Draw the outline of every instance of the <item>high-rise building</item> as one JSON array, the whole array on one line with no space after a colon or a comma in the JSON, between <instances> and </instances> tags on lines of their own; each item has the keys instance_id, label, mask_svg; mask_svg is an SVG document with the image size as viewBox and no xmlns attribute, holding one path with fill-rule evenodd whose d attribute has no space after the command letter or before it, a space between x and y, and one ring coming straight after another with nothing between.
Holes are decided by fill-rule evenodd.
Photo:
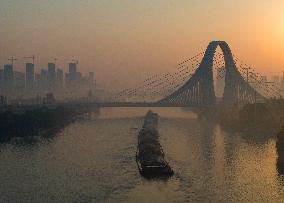
<instances>
[{"instance_id":1,"label":"high-rise building","mask_svg":"<svg viewBox=\"0 0 284 203\"><path fill-rule=\"evenodd\" d=\"M53 89L55 87L56 77L56 68L54 63L48 63L48 79L47 77L48 81L49 89Z\"/></svg>"},{"instance_id":2,"label":"high-rise building","mask_svg":"<svg viewBox=\"0 0 284 203\"><path fill-rule=\"evenodd\" d=\"M25 74L23 72L15 71L14 74L14 82L15 90L18 91L20 90L22 93L22 91L25 87Z\"/></svg>"},{"instance_id":3,"label":"high-rise building","mask_svg":"<svg viewBox=\"0 0 284 203\"><path fill-rule=\"evenodd\" d=\"M69 73L71 73L75 74L77 71L77 64L75 63L69 63Z\"/></svg>"},{"instance_id":4,"label":"high-rise building","mask_svg":"<svg viewBox=\"0 0 284 203\"><path fill-rule=\"evenodd\" d=\"M48 74L47 70L43 69L41 69L40 80L40 86L42 90L46 90L48 86Z\"/></svg>"},{"instance_id":5,"label":"high-rise building","mask_svg":"<svg viewBox=\"0 0 284 203\"><path fill-rule=\"evenodd\" d=\"M77 84L77 80L78 82L77 77L78 77L77 74L77 64L75 63L69 63L69 71L68 80L68 84L73 87L75 87Z\"/></svg>"},{"instance_id":6,"label":"high-rise building","mask_svg":"<svg viewBox=\"0 0 284 203\"><path fill-rule=\"evenodd\" d=\"M58 68L57 71L56 76L57 86L60 88L64 87L63 86L63 76L64 78L63 74L63 70Z\"/></svg>"},{"instance_id":7,"label":"high-rise building","mask_svg":"<svg viewBox=\"0 0 284 203\"><path fill-rule=\"evenodd\" d=\"M35 74L34 87L37 89L39 89L41 85L41 81L40 83L41 79L40 81L41 77L41 74L37 73Z\"/></svg>"},{"instance_id":8,"label":"high-rise building","mask_svg":"<svg viewBox=\"0 0 284 203\"><path fill-rule=\"evenodd\" d=\"M80 88L87 89L91 88L90 87L89 84L89 77L87 76L83 76L80 78L80 82L79 85L80 83Z\"/></svg>"},{"instance_id":9,"label":"high-rise building","mask_svg":"<svg viewBox=\"0 0 284 203\"><path fill-rule=\"evenodd\" d=\"M34 84L35 74L34 68L34 64L30 63L26 63L26 87L29 89L33 88Z\"/></svg>"},{"instance_id":10,"label":"high-rise building","mask_svg":"<svg viewBox=\"0 0 284 203\"><path fill-rule=\"evenodd\" d=\"M12 90L10 89L13 88L14 80L14 73L12 65L8 64L6 65L4 65L3 78L4 76L4 89L8 90Z\"/></svg>"},{"instance_id":11,"label":"high-rise building","mask_svg":"<svg viewBox=\"0 0 284 203\"><path fill-rule=\"evenodd\" d=\"M82 78L82 74L80 72L76 72L75 82L79 84L80 84Z\"/></svg>"}]
</instances>

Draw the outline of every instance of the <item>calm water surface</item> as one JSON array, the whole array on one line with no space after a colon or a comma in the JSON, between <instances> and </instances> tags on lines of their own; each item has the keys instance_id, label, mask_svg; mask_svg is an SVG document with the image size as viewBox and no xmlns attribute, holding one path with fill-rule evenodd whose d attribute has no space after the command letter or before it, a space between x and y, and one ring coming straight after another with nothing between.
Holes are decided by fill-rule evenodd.
<instances>
[{"instance_id":1,"label":"calm water surface","mask_svg":"<svg viewBox=\"0 0 284 203\"><path fill-rule=\"evenodd\" d=\"M168 160L175 173L174 177L166 181L157 180L151 181L143 179L138 172L135 160L135 156L138 132L142 125L144 116L148 110L147 108L109 108L100 110L100 115L84 121L79 121L68 126L58 133L51 140L43 139L30 143L19 141L9 144L0 144L0 202L154 202L284 202L284 179L278 175L276 168L276 161L277 157L274 139L266 142L249 142L240 135L224 132L219 126L208 121L199 120L194 113L180 108L153 108L160 116L159 124L160 140Z\"/></svg>"}]
</instances>

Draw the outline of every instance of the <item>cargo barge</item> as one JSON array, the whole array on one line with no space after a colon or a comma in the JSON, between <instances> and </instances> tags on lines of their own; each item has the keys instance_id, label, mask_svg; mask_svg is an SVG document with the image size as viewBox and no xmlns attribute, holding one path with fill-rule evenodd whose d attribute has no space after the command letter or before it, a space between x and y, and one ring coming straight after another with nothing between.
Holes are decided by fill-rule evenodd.
<instances>
[{"instance_id":1,"label":"cargo barge","mask_svg":"<svg viewBox=\"0 0 284 203\"><path fill-rule=\"evenodd\" d=\"M146 114L144 123L142 128L139 133L138 138L138 143L136 155L136 160L139 171L142 176L146 178L165 178L170 177L174 174L173 171L165 159L165 155L161 146L159 142L159 134L157 129L158 125L158 115L150 111Z\"/></svg>"}]
</instances>

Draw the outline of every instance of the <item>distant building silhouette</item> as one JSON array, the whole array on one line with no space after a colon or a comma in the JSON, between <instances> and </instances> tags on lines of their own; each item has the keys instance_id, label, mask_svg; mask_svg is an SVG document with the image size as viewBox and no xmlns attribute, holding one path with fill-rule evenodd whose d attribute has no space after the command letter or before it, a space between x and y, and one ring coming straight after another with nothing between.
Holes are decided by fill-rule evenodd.
<instances>
[{"instance_id":1,"label":"distant building silhouette","mask_svg":"<svg viewBox=\"0 0 284 203\"><path fill-rule=\"evenodd\" d=\"M70 85L69 73L65 73L65 87L68 88L72 85Z\"/></svg>"},{"instance_id":2,"label":"distant building silhouette","mask_svg":"<svg viewBox=\"0 0 284 203\"><path fill-rule=\"evenodd\" d=\"M56 76L56 80L57 86L58 88L62 88L63 86L63 79L64 75L63 70L58 68L57 71Z\"/></svg>"},{"instance_id":3,"label":"distant building silhouette","mask_svg":"<svg viewBox=\"0 0 284 203\"><path fill-rule=\"evenodd\" d=\"M6 64L5 66L4 64L4 69L3 73L4 79L4 85L5 87L3 88L9 91L11 91L13 87L14 81L14 73L12 65L8 64Z\"/></svg>"},{"instance_id":4,"label":"distant building silhouette","mask_svg":"<svg viewBox=\"0 0 284 203\"><path fill-rule=\"evenodd\" d=\"M48 75L47 73L48 85L49 89L53 89L55 87L56 77L56 67L54 63L48 63Z\"/></svg>"},{"instance_id":5,"label":"distant building silhouette","mask_svg":"<svg viewBox=\"0 0 284 203\"><path fill-rule=\"evenodd\" d=\"M68 81L68 85L72 87L75 87L76 85L77 80L78 82L77 77L78 79L77 70L77 64L75 63L69 63L69 68Z\"/></svg>"},{"instance_id":6,"label":"distant building silhouette","mask_svg":"<svg viewBox=\"0 0 284 203\"><path fill-rule=\"evenodd\" d=\"M14 74L14 87L15 87L17 91L22 90L25 88L25 74L21 72L17 71L15 71Z\"/></svg>"},{"instance_id":7,"label":"distant building silhouette","mask_svg":"<svg viewBox=\"0 0 284 203\"><path fill-rule=\"evenodd\" d=\"M80 72L76 72L76 73L75 81L74 82L76 87L80 87L82 84L81 85L82 81L82 74Z\"/></svg>"},{"instance_id":8,"label":"distant building silhouette","mask_svg":"<svg viewBox=\"0 0 284 203\"><path fill-rule=\"evenodd\" d=\"M46 90L48 86L48 74L47 70L43 69L41 69L40 80L40 85L42 90Z\"/></svg>"},{"instance_id":9,"label":"distant building silhouette","mask_svg":"<svg viewBox=\"0 0 284 203\"><path fill-rule=\"evenodd\" d=\"M69 72L65 74L62 68L56 68L55 63L48 63L48 68L46 69L44 68L40 70L40 73L36 73L34 63L25 63L25 72L14 71L12 65L8 64L4 65L4 69L0 69L0 95L2 94L8 98L10 102L11 99L18 100L23 97L27 99L38 97L42 95L47 93L51 93L58 97L64 98L72 96L72 98L85 96L88 90L92 89L94 82L94 75L92 71L87 75L82 75L77 69L77 63L69 63Z\"/></svg>"},{"instance_id":10,"label":"distant building silhouette","mask_svg":"<svg viewBox=\"0 0 284 203\"><path fill-rule=\"evenodd\" d=\"M35 89L40 90L41 82L40 84L41 80L41 74L37 73L35 75L34 85Z\"/></svg>"},{"instance_id":11,"label":"distant building silhouette","mask_svg":"<svg viewBox=\"0 0 284 203\"><path fill-rule=\"evenodd\" d=\"M26 85L27 89L32 89L34 85L35 75L34 64L30 63L26 63Z\"/></svg>"}]
</instances>

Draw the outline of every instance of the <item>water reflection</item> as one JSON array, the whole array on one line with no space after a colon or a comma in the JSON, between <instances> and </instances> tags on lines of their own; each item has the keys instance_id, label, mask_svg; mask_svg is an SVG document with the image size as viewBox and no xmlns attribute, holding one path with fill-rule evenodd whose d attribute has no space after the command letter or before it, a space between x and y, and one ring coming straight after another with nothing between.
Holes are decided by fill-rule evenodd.
<instances>
[{"instance_id":1,"label":"water reflection","mask_svg":"<svg viewBox=\"0 0 284 203\"><path fill-rule=\"evenodd\" d=\"M249 142L239 134L227 132L214 122L198 119L194 113L178 108L153 108L160 116L159 122L160 140L168 160L175 173L174 177L166 181L149 181L142 178L136 166L135 157L138 133L143 123L143 117L149 109L145 108L109 108L101 109L99 113L88 119L70 124L61 131L56 133L52 141L41 140L32 146L26 145L22 146L10 144L1 145L0 162L5 164L0 164L0 202L140 202L283 202L284 194L283 177L279 176L276 167L277 153L275 148L276 144L275 139L270 139L265 142Z\"/></svg>"}]
</instances>

